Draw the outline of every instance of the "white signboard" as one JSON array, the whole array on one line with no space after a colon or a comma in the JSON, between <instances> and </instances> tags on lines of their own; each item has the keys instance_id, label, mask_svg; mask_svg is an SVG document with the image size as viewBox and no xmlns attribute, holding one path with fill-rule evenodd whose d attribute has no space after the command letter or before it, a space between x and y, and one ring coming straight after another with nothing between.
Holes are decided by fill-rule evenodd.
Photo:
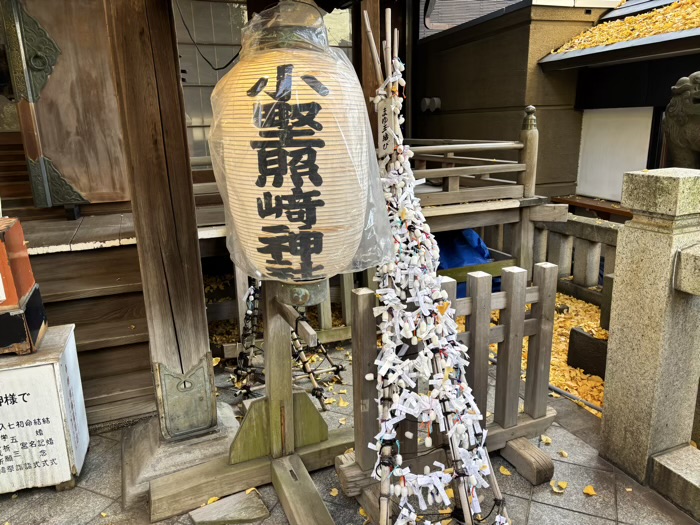
<instances>
[{"instance_id":1,"label":"white signboard","mask_svg":"<svg viewBox=\"0 0 700 525\"><path fill-rule=\"evenodd\" d=\"M71 479L74 473L79 473L84 461L89 439L73 329L73 325L49 328L37 353L25 356L4 356L0 361L0 493L14 492L25 488L56 485Z\"/></svg>"},{"instance_id":2,"label":"white signboard","mask_svg":"<svg viewBox=\"0 0 700 525\"><path fill-rule=\"evenodd\" d=\"M616 201L621 201L622 179L625 172L641 170L646 168L649 148L653 111L652 107L644 108L621 108L584 110L583 119L577 189L577 194Z\"/></svg>"}]
</instances>

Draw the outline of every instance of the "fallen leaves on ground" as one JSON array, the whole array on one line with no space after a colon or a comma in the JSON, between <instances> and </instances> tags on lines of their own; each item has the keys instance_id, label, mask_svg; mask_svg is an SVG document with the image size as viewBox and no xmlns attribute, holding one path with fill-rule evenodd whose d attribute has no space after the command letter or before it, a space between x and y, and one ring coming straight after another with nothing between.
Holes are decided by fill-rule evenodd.
<instances>
[{"instance_id":1,"label":"fallen leaves on ground","mask_svg":"<svg viewBox=\"0 0 700 525\"><path fill-rule=\"evenodd\" d=\"M214 503L220 499L219 497L210 497L205 504L201 505L203 507Z\"/></svg>"},{"instance_id":2,"label":"fallen leaves on ground","mask_svg":"<svg viewBox=\"0 0 700 525\"><path fill-rule=\"evenodd\" d=\"M502 475L507 476L511 476L512 474L505 466L501 466L499 469L499 471Z\"/></svg>"},{"instance_id":3,"label":"fallen leaves on ground","mask_svg":"<svg viewBox=\"0 0 700 525\"><path fill-rule=\"evenodd\" d=\"M609 45L658 35L684 31L700 27L700 2L696 0L681 0L660 8L637 15L600 24L589 29L580 34L552 53L559 53Z\"/></svg>"},{"instance_id":4,"label":"fallen leaves on ground","mask_svg":"<svg viewBox=\"0 0 700 525\"><path fill-rule=\"evenodd\" d=\"M565 450L560 450L559 453L560 456L564 458L568 458L569 456L568 452L564 451Z\"/></svg>"},{"instance_id":5,"label":"fallen leaves on ground","mask_svg":"<svg viewBox=\"0 0 700 525\"><path fill-rule=\"evenodd\" d=\"M583 493L588 496L597 496L597 494L593 486L592 485L588 485L583 489Z\"/></svg>"},{"instance_id":6,"label":"fallen leaves on ground","mask_svg":"<svg viewBox=\"0 0 700 525\"><path fill-rule=\"evenodd\" d=\"M330 493L330 496L335 497L337 497L339 493L338 489L336 488L332 488L329 493Z\"/></svg>"},{"instance_id":7,"label":"fallen leaves on ground","mask_svg":"<svg viewBox=\"0 0 700 525\"><path fill-rule=\"evenodd\" d=\"M553 491L554 492L558 494L563 494L566 490L568 487L568 482L551 480L550 485Z\"/></svg>"},{"instance_id":8,"label":"fallen leaves on ground","mask_svg":"<svg viewBox=\"0 0 700 525\"><path fill-rule=\"evenodd\" d=\"M343 396L339 396L338 406L341 408L349 407L350 403L346 401L341 397Z\"/></svg>"},{"instance_id":9,"label":"fallen leaves on ground","mask_svg":"<svg viewBox=\"0 0 700 525\"><path fill-rule=\"evenodd\" d=\"M212 359L212 366L215 367L221 362L221 358L220 357L216 357Z\"/></svg>"},{"instance_id":10,"label":"fallen leaves on ground","mask_svg":"<svg viewBox=\"0 0 700 525\"><path fill-rule=\"evenodd\" d=\"M552 444L552 440L550 437L543 434L540 437L540 441L545 445L550 445Z\"/></svg>"},{"instance_id":11,"label":"fallen leaves on ground","mask_svg":"<svg viewBox=\"0 0 700 525\"><path fill-rule=\"evenodd\" d=\"M604 380L598 376L587 374L580 369L570 367L567 362L568 358L569 340L571 329L575 327L579 327L591 335L599 339L607 340L608 332L600 327L600 308L594 305L564 294L557 293L556 304L568 307L561 309L561 313L555 312L552 358L550 368L550 383L559 388L598 406L603 406L604 396ZM521 364L523 372L527 369L528 347L528 338L525 338L523 344L523 355ZM466 331L466 316L461 316L456 319L460 333ZM500 316L500 311L493 311L491 317L491 326L496 326ZM601 413L587 407L581 403L577 403L585 409L597 416L602 417ZM489 349L496 356L499 348L494 343ZM550 398L561 398L559 394L551 391Z\"/></svg>"},{"instance_id":12,"label":"fallen leaves on ground","mask_svg":"<svg viewBox=\"0 0 700 525\"><path fill-rule=\"evenodd\" d=\"M347 421L347 418L339 418L338 423L339 421L339 425L346 425Z\"/></svg>"}]
</instances>

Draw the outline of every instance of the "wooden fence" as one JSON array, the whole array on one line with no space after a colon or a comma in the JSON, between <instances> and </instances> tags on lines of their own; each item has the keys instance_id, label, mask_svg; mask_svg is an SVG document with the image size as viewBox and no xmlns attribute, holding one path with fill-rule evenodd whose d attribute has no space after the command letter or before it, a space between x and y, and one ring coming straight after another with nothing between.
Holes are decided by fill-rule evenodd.
<instances>
[{"instance_id":1,"label":"wooden fence","mask_svg":"<svg viewBox=\"0 0 700 525\"><path fill-rule=\"evenodd\" d=\"M487 445L490 451L503 449L508 441L523 437L534 437L550 426L556 414L547 404L557 278L557 266L549 263L540 263L534 266L532 287L527 285L527 271L517 267L504 268L502 274L502 291L495 293L491 291L492 276L484 272L474 272L467 275L468 293L466 298L456 299L457 282L446 276L442 287L447 290L457 316L467 316L467 331L458 337L468 346L470 365L467 370L469 382L481 412L485 415L488 432ZM354 423L355 443L354 463L342 462L341 484L348 495L358 495L362 488L372 483L368 478L377 454L366 446L373 441L378 428L378 411L375 399L377 324L372 310L375 305L375 292L367 288L352 290L353 323L352 327L353 393L356 410ZM418 455L417 429L409 427L414 423L406 422L405 428L400 428L400 436L407 430L413 431L413 440L402 439L401 451L405 459ZM489 344L498 344L493 408L489 403ZM524 401L522 411L520 406L521 362L524 337L529 337ZM491 317L494 310L500 311L498 324L491 327ZM441 446L440 439L433 438L434 445ZM486 418L487 410L494 413Z\"/></svg>"},{"instance_id":2,"label":"wooden fence","mask_svg":"<svg viewBox=\"0 0 700 525\"><path fill-rule=\"evenodd\" d=\"M534 262L548 261L558 265L559 272L558 290L601 307L601 326L607 329L609 320L609 310L614 280L613 276L615 267L617 236L623 224L615 222L569 214L567 222L535 222ZM602 287L599 283L601 261L602 259L604 280Z\"/></svg>"}]
</instances>

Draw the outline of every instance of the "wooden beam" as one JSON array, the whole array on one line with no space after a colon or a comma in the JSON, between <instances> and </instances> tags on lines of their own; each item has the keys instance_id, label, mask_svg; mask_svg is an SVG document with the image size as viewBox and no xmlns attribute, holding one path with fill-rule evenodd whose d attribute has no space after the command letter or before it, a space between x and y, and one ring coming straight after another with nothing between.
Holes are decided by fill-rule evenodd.
<instances>
[{"instance_id":1,"label":"wooden beam","mask_svg":"<svg viewBox=\"0 0 700 525\"><path fill-rule=\"evenodd\" d=\"M105 3L109 25L113 59L117 71L116 80L129 169L128 175L149 331L150 350L155 379L161 430L165 438L182 437L207 430L216 425L217 419L205 308L191 173L172 7L171 3L157 0L116 0ZM185 374L194 385L186 394L179 392L174 399L170 394Z\"/></svg>"},{"instance_id":2,"label":"wooden beam","mask_svg":"<svg viewBox=\"0 0 700 525\"><path fill-rule=\"evenodd\" d=\"M467 166L414 170L414 175L416 179L425 178L437 178L451 176L458 176L479 175L501 173L514 173L523 172L526 168L526 164L504 164L500 165L489 165ZM526 195L530 197L533 195Z\"/></svg>"},{"instance_id":3,"label":"wooden beam","mask_svg":"<svg viewBox=\"0 0 700 525\"><path fill-rule=\"evenodd\" d=\"M471 202L486 201L497 199L516 199L523 196L523 187L519 185L510 185L508 186L498 185L484 187L455 190L424 194L420 196L421 203L425 206L452 204L458 204Z\"/></svg>"},{"instance_id":4,"label":"wooden beam","mask_svg":"<svg viewBox=\"0 0 700 525\"><path fill-rule=\"evenodd\" d=\"M211 460L151 481L149 499L150 505L151 521L155 522L190 511L205 504L210 497L221 497L253 487L264 485L271 482L271 459L262 458L233 466L229 464L229 454L225 453ZM329 440L295 450L309 472L333 465L336 457L353 446L353 429L344 429L329 432Z\"/></svg>"},{"instance_id":5,"label":"wooden beam","mask_svg":"<svg viewBox=\"0 0 700 525\"><path fill-rule=\"evenodd\" d=\"M334 521L324 503L315 485L302 461L298 455L294 454L274 460L271 465L271 479L290 525L334 525Z\"/></svg>"}]
</instances>

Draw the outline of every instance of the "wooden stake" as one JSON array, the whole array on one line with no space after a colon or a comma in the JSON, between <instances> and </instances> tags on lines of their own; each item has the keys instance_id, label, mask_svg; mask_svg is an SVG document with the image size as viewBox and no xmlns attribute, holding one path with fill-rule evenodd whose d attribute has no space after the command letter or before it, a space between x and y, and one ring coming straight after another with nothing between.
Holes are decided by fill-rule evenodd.
<instances>
[{"instance_id":1,"label":"wooden stake","mask_svg":"<svg viewBox=\"0 0 700 525\"><path fill-rule=\"evenodd\" d=\"M365 9L364 13L365 31L369 42L376 75L378 84L378 86L381 86L383 82L383 75L380 61L378 51L372 30L368 13Z\"/></svg>"}]
</instances>

